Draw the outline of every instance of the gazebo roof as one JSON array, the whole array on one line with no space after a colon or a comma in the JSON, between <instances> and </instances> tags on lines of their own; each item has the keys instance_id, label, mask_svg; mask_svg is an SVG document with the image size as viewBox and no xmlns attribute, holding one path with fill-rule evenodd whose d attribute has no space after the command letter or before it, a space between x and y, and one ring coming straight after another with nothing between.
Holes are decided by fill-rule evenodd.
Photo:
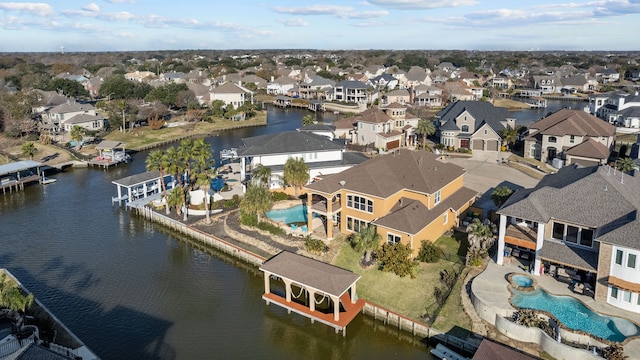
<instances>
[{"instance_id":1,"label":"gazebo roof","mask_svg":"<svg viewBox=\"0 0 640 360\"><path fill-rule=\"evenodd\" d=\"M260 268L260 270L271 273L282 278L288 279L296 283L312 288L316 289L327 294L339 297L349 289L361 276L347 270L313 259L309 258L287 251L283 251L266 261Z\"/></svg>"},{"instance_id":2,"label":"gazebo roof","mask_svg":"<svg viewBox=\"0 0 640 360\"><path fill-rule=\"evenodd\" d=\"M152 180L160 178L160 174L158 170L150 171L138 174L133 175L123 178L111 181L113 184L120 185L126 187L131 187L140 184L145 183Z\"/></svg>"}]
</instances>

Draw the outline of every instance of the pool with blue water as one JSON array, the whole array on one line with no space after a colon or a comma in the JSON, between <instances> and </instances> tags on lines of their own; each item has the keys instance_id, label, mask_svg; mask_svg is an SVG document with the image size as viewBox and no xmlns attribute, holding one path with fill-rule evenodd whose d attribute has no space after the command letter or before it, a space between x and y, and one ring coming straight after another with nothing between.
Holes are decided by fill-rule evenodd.
<instances>
[{"instance_id":1,"label":"pool with blue water","mask_svg":"<svg viewBox=\"0 0 640 360\"><path fill-rule=\"evenodd\" d=\"M266 216L270 219L277 222L283 221L285 224L300 223L307 223L307 209L306 205L297 205L292 207L284 209L271 210L266 212Z\"/></svg>"},{"instance_id":2,"label":"pool with blue water","mask_svg":"<svg viewBox=\"0 0 640 360\"><path fill-rule=\"evenodd\" d=\"M640 328L635 324L625 319L621 318L602 315L590 309L580 301L572 297L566 296L558 296L550 294L540 288L528 292L519 290L512 288L513 295L510 302L517 308L531 309L545 311L554 317L566 327L572 330L583 331L597 337L616 342L624 342L628 337L640 335Z\"/></svg>"}]
</instances>

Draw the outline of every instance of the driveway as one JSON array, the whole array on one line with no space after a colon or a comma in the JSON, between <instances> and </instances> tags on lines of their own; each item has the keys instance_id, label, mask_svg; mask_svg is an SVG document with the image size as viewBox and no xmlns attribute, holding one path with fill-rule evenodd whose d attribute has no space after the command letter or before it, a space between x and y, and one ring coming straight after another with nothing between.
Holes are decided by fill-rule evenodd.
<instances>
[{"instance_id":1,"label":"driveway","mask_svg":"<svg viewBox=\"0 0 640 360\"><path fill-rule=\"evenodd\" d=\"M462 167L467 171L464 182L464 186L469 188L478 192L481 196L476 205L486 210L495 210L495 206L491 200L491 192L498 186L506 185L515 190L522 188L530 188L536 186L539 180L532 177L516 169L502 163L499 155L495 154L491 154L490 156L467 158L446 157L443 161L448 163L452 163Z\"/></svg>"}]
</instances>

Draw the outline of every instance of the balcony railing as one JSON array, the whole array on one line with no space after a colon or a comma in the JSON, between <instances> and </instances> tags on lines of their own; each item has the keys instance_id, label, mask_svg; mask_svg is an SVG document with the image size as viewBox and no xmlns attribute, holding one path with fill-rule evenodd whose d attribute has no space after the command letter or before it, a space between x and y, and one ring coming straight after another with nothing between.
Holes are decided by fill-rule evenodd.
<instances>
[{"instance_id":1,"label":"balcony railing","mask_svg":"<svg viewBox=\"0 0 640 360\"><path fill-rule=\"evenodd\" d=\"M312 210L318 213L322 213L322 214L326 215L328 210L327 207L327 201L317 201L312 204ZM334 213L341 210L341 206L340 201L336 201L332 203L332 207L331 209L332 213Z\"/></svg>"}]
</instances>

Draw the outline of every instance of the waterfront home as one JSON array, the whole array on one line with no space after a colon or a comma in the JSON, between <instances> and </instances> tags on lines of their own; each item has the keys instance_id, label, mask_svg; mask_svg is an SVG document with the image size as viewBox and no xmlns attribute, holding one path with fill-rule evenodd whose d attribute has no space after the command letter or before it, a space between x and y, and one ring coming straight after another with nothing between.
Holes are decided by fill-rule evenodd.
<instances>
[{"instance_id":1,"label":"waterfront home","mask_svg":"<svg viewBox=\"0 0 640 360\"><path fill-rule=\"evenodd\" d=\"M247 179L247 170L251 171L259 164L271 169L271 178L268 185L272 190L283 186L281 179L284 174L284 165L289 158L302 158L309 169L309 179L312 180L317 177L340 172L364 161L368 158L360 153L346 151L344 141L333 141L325 136L306 131L288 131L275 134L263 135L242 139L243 145L237 149L237 153L242 165L240 179Z\"/></svg>"},{"instance_id":2,"label":"waterfront home","mask_svg":"<svg viewBox=\"0 0 640 360\"><path fill-rule=\"evenodd\" d=\"M535 188L517 190L497 212L500 217L497 264L503 265L509 255L526 259L526 264L534 275L540 275L546 271L564 281L583 284L580 290L593 296L596 301L601 301L626 310L640 313L640 244L637 240L640 233L640 219L637 214L640 209L640 178L619 172L610 166L581 167L576 164L561 169L555 174L545 176Z\"/></svg>"},{"instance_id":3,"label":"waterfront home","mask_svg":"<svg viewBox=\"0 0 640 360\"><path fill-rule=\"evenodd\" d=\"M239 85L237 85L231 82L227 82L210 90L209 98L211 102L218 100L220 100L224 102L226 106L231 106L236 109L242 105L248 100L253 105L253 92Z\"/></svg>"},{"instance_id":4,"label":"waterfront home","mask_svg":"<svg viewBox=\"0 0 640 360\"><path fill-rule=\"evenodd\" d=\"M334 86L333 91L328 94L328 100L332 101L362 104L366 104L371 102L371 98L370 94L373 89L366 84L358 81L350 81L344 80L339 82Z\"/></svg>"},{"instance_id":5,"label":"waterfront home","mask_svg":"<svg viewBox=\"0 0 640 360\"><path fill-rule=\"evenodd\" d=\"M556 167L561 167L564 163L568 164L579 163L585 165L605 164L615 141L615 126L614 126L582 110L562 109L534 123L529 126L529 135L525 138L524 145L525 150L524 157L531 158L544 162L550 162ZM551 162L557 158L562 162Z\"/></svg>"},{"instance_id":6,"label":"waterfront home","mask_svg":"<svg viewBox=\"0 0 640 360\"><path fill-rule=\"evenodd\" d=\"M360 145L368 145L386 151L398 148L403 145L403 134L402 129L404 126L402 119L397 121L387 114L395 110L396 106L390 105L386 111L380 108L372 108L368 109L353 119L356 124L356 133L354 137L354 142ZM399 105L398 106L406 111L406 107ZM401 117L398 114L396 118Z\"/></svg>"},{"instance_id":7,"label":"waterfront home","mask_svg":"<svg viewBox=\"0 0 640 360\"><path fill-rule=\"evenodd\" d=\"M89 130L98 130L104 128L105 118L97 113L95 107L88 103L81 103L74 100L68 100L64 103L45 110L42 114L42 120L43 124L53 125L56 130L64 130L69 131L73 126L78 125Z\"/></svg>"},{"instance_id":8,"label":"waterfront home","mask_svg":"<svg viewBox=\"0 0 640 360\"><path fill-rule=\"evenodd\" d=\"M608 93L589 96L589 112L594 115L610 123L622 127L640 129L640 97L637 91L633 95L622 92Z\"/></svg>"},{"instance_id":9,"label":"waterfront home","mask_svg":"<svg viewBox=\"0 0 640 360\"><path fill-rule=\"evenodd\" d=\"M440 162L432 152L401 149L385 155L375 157L340 173L325 177L306 186L309 228L312 228L313 214L322 217L326 232L327 240L331 240L335 231L348 235L359 231L368 224L375 225L382 242L402 243L410 246L413 256L417 256L422 240L434 241L447 231L459 225L459 216L466 216L466 212L476 199L477 192L464 187L464 169L454 164Z\"/></svg>"},{"instance_id":10,"label":"waterfront home","mask_svg":"<svg viewBox=\"0 0 640 360\"><path fill-rule=\"evenodd\" d=\"M511 118L506 109L493 106L491 103L480 101L457 101L449 105L435 115L441 144L455 148L470 149L474 151L497 152L501 151L502 140L501 133L507 126L515 128L515 119Z\"/></svg>"}]
</instances>

